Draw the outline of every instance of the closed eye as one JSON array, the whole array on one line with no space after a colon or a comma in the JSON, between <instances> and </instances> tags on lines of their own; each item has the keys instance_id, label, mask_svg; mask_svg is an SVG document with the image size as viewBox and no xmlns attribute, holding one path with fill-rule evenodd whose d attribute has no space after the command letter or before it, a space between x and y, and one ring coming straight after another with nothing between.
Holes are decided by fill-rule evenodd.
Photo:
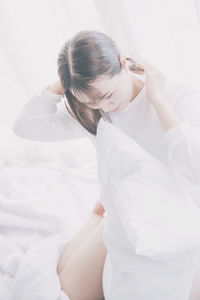
<instances>
[{"instance_id":1,"label":"closed eye","mask_svg":"<svg viewBox=\"0 0 200 300\"><path fill-rule=\"evenodd\" d=\"M99 100L106 99L112 98L110 97L113 95L113 91L111 94L106 97L97 97L99 98L92 101L93 102L88 102L87 105L91 106L95 105L99 103Z\"/></svg>"},{"instance_id":2,"label":"closed eye","mask_svg":"<svg viewBox=\"0 0 200 300\"><path fill-rule=\"evenodd\" d=\"M100 97L92 102L87 103L90 104L98 103L99 101L99 100L112 98L110 97L113 95L113 91L111 94L106 97Z\"/></svg>"},{"instance_id":3,"label":"closed eye","mask_svg":"<svg viewBox=\"0 0 200 300\"><path fill-rule=\"evenodd\" d=\"M112 93L106 97L101 97L103 98L100 97L99 99L104 99L102 98L109 99L112 95L114 93Z\"/></svg>"}]
</instances>

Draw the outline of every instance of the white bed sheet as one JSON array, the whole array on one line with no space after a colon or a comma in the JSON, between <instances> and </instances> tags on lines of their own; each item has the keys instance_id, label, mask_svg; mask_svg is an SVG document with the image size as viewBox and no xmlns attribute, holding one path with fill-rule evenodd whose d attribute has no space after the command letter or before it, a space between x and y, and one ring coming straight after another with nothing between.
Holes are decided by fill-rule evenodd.
<instances>
[{"instance_id":1,"label":"white bed sheet","mask_svg":"<svg viewBox=\"0 0 200 300\"><path fill-rule=\"evenodd\" d=\"M0 275L0 300L65 300L69 299L65 293L61 290L59 279L56 270L58 261L62 251L68 242L77 231L83 226L96 202L99 198L99 187L97 179L97 166L94 157L90 159L77 162L73 166L73 159L68 155L47 155L38 150L33 150L31 154L26 152L14 157L4 158L0 158Z\"/></svg>"}]
</instances>

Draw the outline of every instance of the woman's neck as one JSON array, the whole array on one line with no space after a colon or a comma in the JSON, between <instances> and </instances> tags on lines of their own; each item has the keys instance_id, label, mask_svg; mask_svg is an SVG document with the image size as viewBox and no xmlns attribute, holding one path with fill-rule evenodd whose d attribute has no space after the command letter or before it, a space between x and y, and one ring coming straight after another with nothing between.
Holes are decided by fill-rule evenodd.
<instances>
[{"instance_id":1,"label":"woman's neck","mask_svg":"<svg viewBox=\"0 0 200 300\"><path fill-rule=\"evenodd\" d=\"M145 83L144 81L138 78L133 74L132 82L133 86L133 93L130 101L129 102L129 103L133 101L135 97L139 94L143 87Z\"/></svg>"}]
</instances>

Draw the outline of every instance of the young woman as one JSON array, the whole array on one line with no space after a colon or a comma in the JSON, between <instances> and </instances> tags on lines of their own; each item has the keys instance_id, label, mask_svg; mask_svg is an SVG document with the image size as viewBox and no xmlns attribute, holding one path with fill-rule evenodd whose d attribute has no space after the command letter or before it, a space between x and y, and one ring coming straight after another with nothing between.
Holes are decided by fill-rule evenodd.
<instances>
[{"instance_id":1,"label":"young woman","mask_svg":"<svg viewBox=\"0 0 200 300\"><path fill-rule=\"evenodd\" d=\"M40 93L31 97L22 110L14 124L13 129L16 134L24 138L41 141L52 141L67 140L87 136L95 146L95 138L98 122L101 117L107 118L111 122L122 129L147 151L158 159L168 164L183 176L184 183L196 204L200 206L200 143L199 139L200 133L200 93L177 83L167 80L162 73L150 64L135 61L122 55L117 46L111 38L102 32L90 30L84 30L79 32L71 39L64 43L57 60L59 77L56 82L42 89ZM80 233L68 244L62 255L58 268L62 288L72 300L100 300L103 296L102 275L106 251L102 238L104 219L103 213L97 216L94 210L91 218ZM200 296L200 292L194 287L191 300L196 300ZM60 111L57 105L63 100ZM104 209L98 202L99 208ZM144 79L139 76L144 75Z\"/></svg>"}]
</instances>

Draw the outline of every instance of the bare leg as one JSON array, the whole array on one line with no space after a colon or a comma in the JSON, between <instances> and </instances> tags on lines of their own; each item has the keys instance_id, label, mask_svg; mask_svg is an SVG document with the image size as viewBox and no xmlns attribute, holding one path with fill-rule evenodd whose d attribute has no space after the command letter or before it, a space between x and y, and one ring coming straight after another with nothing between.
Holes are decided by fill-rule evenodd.
<instances>
[{"instance_id":1,"label":"bare leg","mask_svg":"<svg viewBox=\"0 0 200 300\"><path fill-rule=\"evenodd\" d=\"M103 238L104 218L102 220L96 227L81 244L63 267L59 275L61 283L62 288L72 300L99 300L103 298L102 278L103 272L104 263L107 251L105 247L103 242Z\"/></svg>"},{"instance_id":2,"label":"bare leg","mask_svg":"<svg viewBox=\"0 0 200 300\"><path fill-rule=\"evenodd\" d=\"M92 213L89 218L87 222L75 236L67 245L62 254L58 264L57 271L58 275L60 273L63 267L66 263L71 257L79 246L80 246L82 242L84 242L87 237L96 227L102 220L103 217L94 213Z\"/></svg>"},{"instance_id":3,"label":"bare leg","mask_svg":"<svg viewBox=\"0 0 200 300\"><path fill-rule=\"evenodd\" d=\"M190 296L189 300L200 300L200 270L198 270L195 275L193 279L193 281L191 289Z\"/></svg>"}]
</instances>

